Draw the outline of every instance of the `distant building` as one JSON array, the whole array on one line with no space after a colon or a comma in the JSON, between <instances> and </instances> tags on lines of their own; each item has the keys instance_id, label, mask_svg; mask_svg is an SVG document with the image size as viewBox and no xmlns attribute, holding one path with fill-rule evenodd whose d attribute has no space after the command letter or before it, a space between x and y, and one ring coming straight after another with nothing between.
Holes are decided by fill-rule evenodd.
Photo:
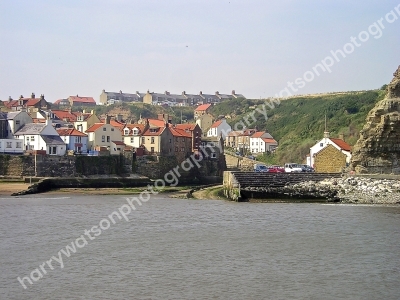
<instances>
[{"instance_id":1,"label":"distant building","mask_svg":"<svg viewBox=\"0 0 400 300\"><path fill-rule=\"evenodd\" d=\"M96 102L93 97L82 97L78 95L74 96L69 96L68 99L70 106L95 106L96 104Z\"/></svg>"},{"instance_id":2,"label":"distant building","mask_svg":"<svg viewBox=\"0 0 400 300\"><path fill-rule=\"evenodd\" d=\"M230 125L226 122L226 119L222 119L213 123L209 129L207 133L207 137L217 137L222 136L223 139L227 138L226 137L229 133L232 130Z\"/></svg>"},{"instance_id":3,"label":"distant building","mask_svg":"<svg viewBox=\"0 0 400 300\"><path fill-rule=\"evenodd\" d=\"M9 96L9 100L4 102L4 106L13 111L18 111L24 108L28 110L29 111L34 108L39 109L44 109L46 110L50 108L50 104L45 100L44 95L41 95L40 98L36 98L35 94L33 93L32 93L30 98L26 98L21 95L19 99L18 100L14 100L10 97Z\"/></svg>"},{"instance_id":4,"label":"distant building","mask_svg":"<svg viewBox=\"0 0 400 300\"><path fill-rule=\"evenodd\" d=\"M332 144L328 144L319 151L313 155L313 160L315 171L321 173L341 173L346 166L346 158L347 158L346 154L341 151L336 147Z\"/></svg>"},{"instance_id":5,"label":"distant building","mask_svg":"<svg viewBox=\"0 0 400 300\"><path fill-rule=\"evenodd\" d=\"M136 93L124 93L120 90L119 92L107 92L103 89L101 94L100 97L100 104L103 105L109 105L114 104L120 102L143 102L143 98L145 94L137 92L136 90Z\"/></svg>"},{"instance_id":6,"label":"distant building","mask_svg":"<svg viewBox=\"0 0 400 300\"><path fill-rule=\"evenodd\" d=\"M59 128L61 129L57 129L57 132L66 145L67 146L67 150L72 150L76 152L81 153L79 152L85 153L87 152L88 136L85 134L79 131L74 128Z\"/></svg>"},{"instance_id":7,"label":"distant building","mask_svg":"<svg viewBox=\"0 0 400 300\"><path fill-rule=\"evenodd\" d=\"M334 146L337 149L346 155L346 163L349 164L351 159L351 146L344 141L343 136L340 137L342 138L330 138L330 133L326 131L325 133L324 131L324 138L319 141L313 146L310 149L310 154L308 158L307 164L312 167L314 167L315 162L314 161L314 155L324 148L330 145Z\"/></svg>"}]
</instances>

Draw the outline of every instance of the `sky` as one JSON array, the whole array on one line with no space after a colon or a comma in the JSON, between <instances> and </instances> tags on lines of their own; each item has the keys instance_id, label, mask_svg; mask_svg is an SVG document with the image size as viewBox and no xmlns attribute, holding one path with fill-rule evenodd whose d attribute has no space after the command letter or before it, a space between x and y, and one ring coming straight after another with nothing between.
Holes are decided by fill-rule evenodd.
<instances>
[{"instance_id":1,"label":"sky","mask_svg":"<svg viewBox=\"0 0 400 300\"><path fill-rule=\"evenodd\" d=\"M17 99L20 95L43 94L48 102L73 95L92 96L97 102L103 89L107 91L133 93L137 91L180 94L184 91L194 94L219 92L229 94L234 90L247 98L256 99L278 96L376 89L389 82L400 63L400 0L367 0L363 1L331 0L143 0L0 0L0 100Z\"/></svg>"}]
</instances>

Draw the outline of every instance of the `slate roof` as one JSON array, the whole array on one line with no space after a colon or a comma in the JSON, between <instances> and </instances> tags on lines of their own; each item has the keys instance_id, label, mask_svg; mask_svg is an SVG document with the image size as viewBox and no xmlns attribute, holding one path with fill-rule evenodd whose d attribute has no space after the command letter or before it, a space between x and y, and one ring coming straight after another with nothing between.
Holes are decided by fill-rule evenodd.
<instances>
[{"instance_id":1,"label":"slate roof","mask_svg":"<svg viewBox=\"0 0 400 300\"><path fill-rule=\"evenodd\" d=\"M8 120L12 120L22 111L17 111L15 112L10 112L6 113L6 119Z\"/></svg>"},{"instance_id":2,"label":"slate roof","mask_svg":"<svg viewBox=\"0 0 400 300\"><path fill-rule=\"evenodd\" d=\"M47 145L65 145L65 143L61 138L60 136L56 135L41 135L42 138L46 144Z\"/></svg>"},{"instance_id":3,"label":"slate roof","mask_svg":"<svg viewBox=\"0 0 400 300\"><path fill-rule=\"evenodd\" d=\"M40 134L46 125L45 123L30 123L26 124L13 135L24 135L31 134L33 135Z\"/></svg>"}]
</instances>

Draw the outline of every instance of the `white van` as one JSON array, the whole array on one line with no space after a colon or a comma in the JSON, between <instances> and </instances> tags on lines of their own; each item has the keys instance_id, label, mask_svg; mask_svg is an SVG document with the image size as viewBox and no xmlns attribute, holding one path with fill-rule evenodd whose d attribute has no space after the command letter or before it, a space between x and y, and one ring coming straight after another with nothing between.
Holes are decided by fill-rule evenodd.
<instances>
[{"instance_id":1,"label":"white van","mask_svg":"<svg viewBox=\"0 0 400 300\"><path fill-rule=\"evenodd\" d=\"M302 172L303 170L301 166L296 163L286 163L284 166L285 172L289 173L294 172Z\"/></svg>"}]
</instances>

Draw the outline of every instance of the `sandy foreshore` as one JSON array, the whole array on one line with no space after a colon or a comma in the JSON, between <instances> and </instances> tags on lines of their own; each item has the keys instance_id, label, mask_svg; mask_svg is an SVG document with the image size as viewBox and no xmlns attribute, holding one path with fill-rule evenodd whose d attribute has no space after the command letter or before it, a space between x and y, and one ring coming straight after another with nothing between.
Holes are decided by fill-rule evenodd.
<instances>
[{"instance_id":1,"label":"sandy foreshore","mask_svg":"<svg viewBox=\"0 0 400 300\"><path fill-rule=\"evenodd\" d=\"M22 191L28 189L28 187L32 184L20 182L1 182L0 185L0 195L10 195L13 193Z\"/></svg>"}]
</instances>

